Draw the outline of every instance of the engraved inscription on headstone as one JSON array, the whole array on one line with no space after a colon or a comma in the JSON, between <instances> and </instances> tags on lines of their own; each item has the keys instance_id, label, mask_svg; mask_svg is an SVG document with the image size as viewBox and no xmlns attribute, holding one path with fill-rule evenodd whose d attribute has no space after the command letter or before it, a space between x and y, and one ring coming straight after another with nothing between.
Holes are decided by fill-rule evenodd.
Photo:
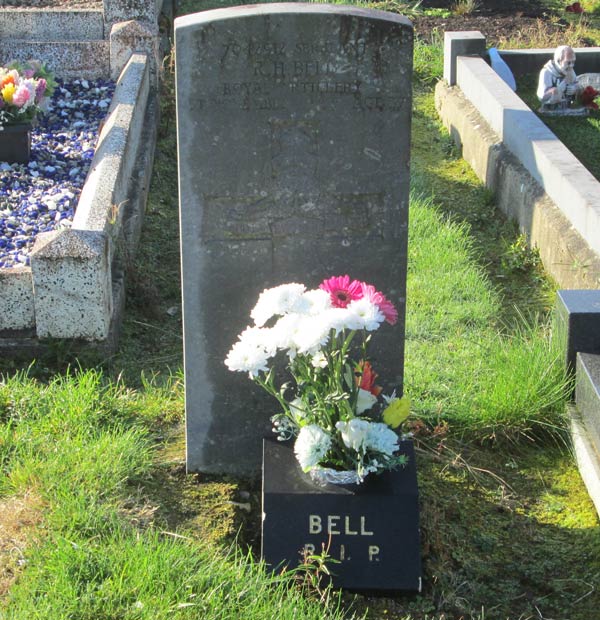
<instances>
[{"instance_id":1,"label":"engraved inscription on headstone","mask_svg":"<svg viewBox=\"0 0 600 620\"><path fill-rule=\"evenodd\" d=\"M337 6L293 3L240 7L204 12L176 20L176 73L186 392L187 463L190 470L249 472L258 470L261 461L260 438L270 432L269 418L275 411L274 404L244 377L227 371L222 360L248 320L249 312L263 288L297 280L313 288L326 276L349 274L384 289L399 309L400 321L373 360L387 388L402 388L408 201L412 55L412 27L406 18L382 12Z\"/></svg>"}]
</instances>

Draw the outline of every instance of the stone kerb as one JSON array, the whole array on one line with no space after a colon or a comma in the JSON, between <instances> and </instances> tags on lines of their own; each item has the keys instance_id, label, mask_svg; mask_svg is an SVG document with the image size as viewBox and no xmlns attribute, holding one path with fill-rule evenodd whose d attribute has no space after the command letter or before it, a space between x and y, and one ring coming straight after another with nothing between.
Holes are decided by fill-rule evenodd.
<instances>
[{"instance_id":1,"label":"stone kerb","mask_svg":"<svg viewBox=\"0 0 600 620\"><path fill-rule=\"evenodd\" d=\"M40 41L25 41L8 39L0 41L0 63L4 63L10 60L16 60L24 62L33 58L43 59L44 63L56 76L67 80L74 79L108 79L108 64L101 61L109 56L109 42L104 40L90 41L62 41L59 47L56 42Z\"/></svg>"},{"instance_id":2,"label":"stone kerb","mask_svg":"<svg viewBox=\"0 0 600 620\"><path fill-rule=\"evenodd\" d=\"M0 12L0 39L30 40L45 41L91 41L104 39L104 26L103 13L102 9L71 10L65 9L48 11L39 9L7 8L1 7Z\"/></svg>"},{"instance_id":3,"label":"stone kerb","mask_svg":"<svg viewBox=\"0 0 600 620\"><path fill-rule=\"evenodd\" d=\"M178 136L186 388L187 464L190 470L248 473L259 471L261 438L270 432L269 418L277 407L241 373L230 373L223 363L229 349L249 321L249 311L263 288L295 280L314 288L324 277L346 274L375 283L399 307L400 321L377 343L377 369L387 386L401 389L403 370L412 65L412 26L406 18L384 12L317 4L277 4L221 9L181 18L175 21Z\"/></svg>"},{"instance_id":4,"label":"stone kerb","mask_svg":"<svg viewBox=\"0 0 600 620\"><path fill-rule=\"evenodd\" d=\"M119 22L134 20L142 21L152 23L157 23L163 5L173 0L103 0L104 18L106 23L110 25Z\"/></svg>"},{"instance_id":5,"label":"stone kerb","mask_svg":"<svg viewBox=\"0 0 600 620\"><path fill-rule=\"evenodd\" d=\"M35 327L34 296L31 269L27 267L15 267L10 269L0 268L0 330L4 331L11 330L31 330Z\"/></svg>"},{"instance_id":6,"label":"stone kerb","mask_svg":"<svg viewBox=\"0 0 600 620\"><path fill-rule=\"evenodd\" d=\"M600 255L600 184L527 106L495 73L482 58L458 57L457 62L457 84L467 99L471 101L509 150L514 153L594 251Z\"/></svg>"},{"instance_id":7,"label":"stone kerb","mask_svg":"<svg viewBox=\"0 0 600 620\"><path fill-rule=\"evenodd\" d=\"M554 48L538 48L538 49L504 50L501 51L502 58L509 66L512 71L516 76L534 73L538 73L540 69L548 60L552 59L554 52ZM574 48L576 53L576 67L578 75L589 72L598 72L600 65L600 48Z\"/></svg>"},{"instance_id":8,"label":"stone kerb","mask_svg":"<svg viewBox=\"0 0 600 620\"><path fill-rule=\"evenodd\" d=\"M35 296L35 319L37 337L80 338L88 340L107 340L115 306L112 289L112 271L115 251L121 243L121 232L127 212L136 212L128 202L132 200L145 201L145 195L137 196L131 194L131 178L135 175L134 168L145 147L141 140L145 119L152 125L152 114L147 120L149 94L147 61L145 55L135 54L131 59L119 79L104 128L101 133L91 169L83 189L71 229L39 234L30 258Z\"/></svg>"}]
</instances>

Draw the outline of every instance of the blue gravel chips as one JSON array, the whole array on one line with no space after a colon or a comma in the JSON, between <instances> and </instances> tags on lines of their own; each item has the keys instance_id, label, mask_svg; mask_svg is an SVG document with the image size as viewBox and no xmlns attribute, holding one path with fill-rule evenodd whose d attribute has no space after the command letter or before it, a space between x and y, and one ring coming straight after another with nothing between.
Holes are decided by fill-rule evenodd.
<instances>
[{"instance_id":1,"label":"blue gravel chips","mask_svg":"<svg viewBox=\"0 0 600 620\"><path fill-rule=\"evenodd\" d=\"M46 114L40 115L32 131L31 157L29 164L10 164L0 161L0 268L6 268L29 265L29 254L38 233L50 231L71 225L79 197L93 157L101 123L106 117L115 87L114 82L85 80L60 81L50 101Z\"/></svg>"}]
</instances>

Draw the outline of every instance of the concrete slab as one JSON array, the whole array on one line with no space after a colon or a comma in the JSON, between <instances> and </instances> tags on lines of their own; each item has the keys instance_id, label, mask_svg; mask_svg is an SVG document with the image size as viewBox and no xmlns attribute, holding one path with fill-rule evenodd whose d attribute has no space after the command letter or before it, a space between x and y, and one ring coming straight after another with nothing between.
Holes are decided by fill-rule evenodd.
<instances>
[{"instance_id":1,"label":"concrete slab","mask_svg":"<svg viewBox=\"0 0 600 620\"><path fill-rule=\"evenodd\" d=\"M12 39L0 39L0 64L4 64L12 60L26 61L32 58L42 59L49 69L58 77L66 79L108 79L110 75L109 58L109 42L104 40L92 41L65 41L60 43L43 41L34 41L10 38Z\"/></svg>"},{"instance_id":2,"label":"concrete slab","mask_svg":"<svg viewBox=\"0 0 600 620\"><path fill-rule=\"evenodd\" d=\"M111 267L108 236L102 232L65 229L38 235L31 256L31 268L35 285L35 311L36 331L38 338L79 338L102 341L108 338L110 324L113 312Z\"/></svg>"},{"instance_id":3,"label":"concrete slab","mask_svg":"<svg viewBox=\"0 0 600 620\"><path fill-rule=\"evenodd\" d=\"M104 38L104 18L102 9L91 10L37 9L21 9L1 8L0 13L0 39L24 39L38 41L89 41L100 40Z\"/></svg>"}]
</instances>

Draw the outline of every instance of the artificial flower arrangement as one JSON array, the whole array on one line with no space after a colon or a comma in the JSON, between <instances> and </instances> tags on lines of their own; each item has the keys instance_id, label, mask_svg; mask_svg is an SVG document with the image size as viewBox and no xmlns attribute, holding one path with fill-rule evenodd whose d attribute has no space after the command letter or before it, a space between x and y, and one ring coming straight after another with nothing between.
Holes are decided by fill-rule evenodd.
<instances>
[{"instance_id":1,"label":"artificial flower arrangement","mask_svg":"<svg viewBox=\"0 0 600 620\"><path fill-rule=\"evenodd\" d=\"M230 370L245 372L279 402L283 411L271 417L279 441L295 439L294 452L302 469L320 482L361 483L369 473L378 473L406 463L406 456L399 453L399 437L396 431L409 415L408 398L397 398L395 393L385 397L375 383L377 376L368 360L367 350L373 332L384 323L395 324L399 315L393 304L372 285L351 279L347 275L325 279L317 289L308 291L303 284L290 283L264 290L250 314L255 323L243 331L224 361ZM276 386L276 357L284 361L293 381Z\"/></svg>"},{"instance_id":2,"label":"artificial flower arrangement","mask_svg":"<svg viewBox=\"0 0 600 620\"><path fill-rule=\"evenodd\" d=\"M42 64L36 61L30 61L23 64L15 62L5 67L0 67L0 130L6 126L24 123L30 123L43 109L44 102L52 93L56 84L52 75Z\"/></svg>"},{"instance_id":3,"label":"artificial flower arrangement","mask_svg":"<svg viewBox=\"0 0 600 620\"><path fill-rule=\"evenodd\" d=\"M600 92L591 86L586 86L583 90L578 97L580 105L592 110L598 110L599 107L595 100L600 94Z\"/></svg>"}]
</instances>

